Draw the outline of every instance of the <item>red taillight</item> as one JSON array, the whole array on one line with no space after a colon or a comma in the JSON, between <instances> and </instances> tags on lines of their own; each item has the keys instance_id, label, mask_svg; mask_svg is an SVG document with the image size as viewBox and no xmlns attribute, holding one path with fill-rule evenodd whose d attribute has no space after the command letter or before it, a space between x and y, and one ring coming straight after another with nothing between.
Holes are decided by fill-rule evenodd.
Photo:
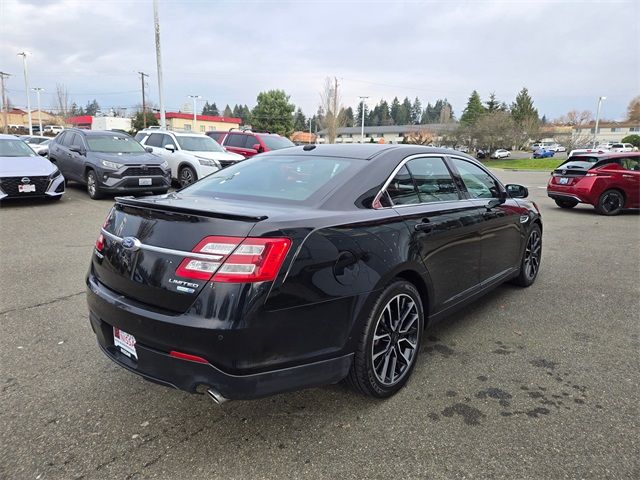
<instances>
[{"instance_id":1,"label":"red taillight","mask_svg":"<svg viewBox=\"0 0 640 480\"><path fill-rule=\"evenodd\" d=\"M98 252L102 252L104 249L104 238L103 234L100 234L97 239L95 243L95 247Z\"/></svg>"},{"instance_id":2,"label":"red taillight","mask_svg":"<svg viewBox=\"0 0 640 480\"><path fill-rule=\"evenodd\" d=\"M217 282L248 282L271 281L275 278L291 245L290 239L284 238L247 238L211 236L205 238L193 249L194 253L207 255L207 257L191 258L184 258L176 271L176 275L186 278L205 280L212 279Z\"/></svg>"},{"instance_id":3,"label":"red taillight","mask_svg":"<svg viewBox=\"0 0 640 480\"><path fill-rule=\"evenodd\" d=\"M169 354L172 357L180 359L185 360L206 364L209 363L207 360L201 357L194 355L181 352L177 351L170 351Z\"/></svg>"}]
</instances>

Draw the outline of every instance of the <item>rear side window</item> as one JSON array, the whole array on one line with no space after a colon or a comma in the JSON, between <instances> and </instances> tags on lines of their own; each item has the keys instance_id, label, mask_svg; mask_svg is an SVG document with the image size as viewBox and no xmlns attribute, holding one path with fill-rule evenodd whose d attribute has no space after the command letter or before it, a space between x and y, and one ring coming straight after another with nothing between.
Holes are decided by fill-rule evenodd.
<instances>
[{"instance_id":1,"label":"rear side window","mask_svg":"<svg viewBox=\"0 0 640 480\"><path fill-rule=\"evenodd\" d=\"M57 143L61 145L68 146L68 142L70 138L73 134L72 132L61 132L55 139Z\"/></svg>"},{"instance_id":2,"label":"rear side window","mask_svg":"<svg viewBox=\"0 0 640 480\"><path fill-rule=\"evenodd\" d=\"M472 198L497 198L499 195L499 190L495 180L486 172L483 169L472 163L461 159L453 158L452 161L459 173L467 190Z\"/></svg>"},{"instance_id":3,"label":"rear side window","mask_svg":"<svg viewBox=\"0 0 640 480\"><path fill-rule=\"evenodd\" d=\"M245 134L246 138L245 148L252 149L254 149L255 145L260 145L260 142L258 138L253 135L246 135Z\"/></svg>"},{"instance_id":4,"label":"rear side window","mask_svg":"<svg viewBox=\"0 0 640 480\"><path fill-rule=\"evenodd\" d=\"M246 144L248 135L236 134L231 133L233 134L229 134L229 136L227 140L226 145L233 147L244 148L246 148Z\"/></svg>"},{"instance_id":5,"label":"rear side window","mask_svg":"<svg viewBox=\"0 0 640 480\"><path fill-rule=\"evenodd\" d=\"M457 200L459 199L458 192L452 177L442 158L429 157L412 159L406 164L413 178L417 188L421 203L426 203Z\"/></svg>"},{"instance_id":6,"label":"rear side window","mask_svg":"<svg viewBox=\"0 0 640 480\"><path fill-rule=\"evenodd\" d=\"M634 158L621 158L620 160L623 168L627 170L636 171L640 171L640 158L636 157L632 157Z\"/></svg>"},{"instance_id":7,"label":"rear side window","mask_svg":"<svg viewBox=\"0 0 640 480\"><path fill-rule=\"evenodd\" d=\"M403 205L416 204L420 203L420 198L417 190L409 171L405 164L397 173L388 185L386 190L394 205Z\"/></svg>"},{"instance_id":8,"label":"rear side window","mask_svg":"<svg viewBox=\"0 0 640 480\"><path fill-rule=\"evenodd\" d=\"M267 158L247 160L226 168L208 176L181 191L183 195L258 201L262 200L291 203L313 202L313 198L321 198L335 188L345 182L364 166L366 162L344 158L324 157L302 157L290 156L282 157L268 156Z\"/></svg>"},{"instance_id":9,"label":"rear side window","mask_svg":"<svg viewBox=\"0 0 640 480\"><path fill-rule=\"evenodd\" d=\"M147 147L148 146L157 147L161 147L162 145L164 135L163 134L153 133L148 138L146 142Z\"/></svg>"},{"instance_id":10,"label":"rear side window","mask_svg":"<svg viewBox=\"0 0 640 480\"><path fill-rule=\"evenodd\" d=\"M222 132L208 132L207 135L214 139L214 140L220 144L221 144L224 138L224 133Z\"/></svg>"}]
</instances>

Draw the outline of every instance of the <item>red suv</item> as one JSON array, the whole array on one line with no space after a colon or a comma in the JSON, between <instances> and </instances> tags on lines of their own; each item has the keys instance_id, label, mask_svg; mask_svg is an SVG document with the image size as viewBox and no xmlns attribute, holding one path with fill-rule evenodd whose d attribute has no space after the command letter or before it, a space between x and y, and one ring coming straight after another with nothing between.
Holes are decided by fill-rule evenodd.
<instances>
[{"instance_id":1,"label":"red suv","mask_svg":"<svg viewBox=\"0 0 640 480\"><path fill-rule=\"evenodd\" d=\"M623 208L640 208L640 152L627 152L596 155L583 155L570 158L554 170L547 186L548 196L555 200L556 204L562 208L574 208L579 202L593 205L598 213L605 215L614 215L620 213Z\"/></svg>"},{"instance_id":2,"label":"red suv","mask_svg":"<svg viewBox=\"0 0 640 480\"><path fill-rule=\"evenodd\" d=\"M249 131L211 131L206 133L221 145L228 151L240 154L247 158L251 157L259 153L295 146L290 140L277 134L263 133L257 133Z\"/></svg>"}]
</instances>

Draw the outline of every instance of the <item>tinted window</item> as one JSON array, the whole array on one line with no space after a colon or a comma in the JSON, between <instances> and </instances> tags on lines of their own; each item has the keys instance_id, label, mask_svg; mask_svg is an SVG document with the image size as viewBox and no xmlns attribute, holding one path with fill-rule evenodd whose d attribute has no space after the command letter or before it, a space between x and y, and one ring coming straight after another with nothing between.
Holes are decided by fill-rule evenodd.
<instances>
[{"instance_id":1,"label":"tinted window","mask_svg":"<svg viewBox=\"0 0 640 480\"><path fill-rule=\"evenodd\" d=\"M245 148L246 148L246 139L247 135L237 134L232 134L234 133L230 134L227 140L226 145L234 147Z\"/></svg>"},{"instance_id":2,"label":"tinted window","mask_svg":"<svg viewBox=\"0 0 640 480\"><path fill-rule=\"evenodd\" d=\"M420 199L414 183L410 173L406 166L403 166L398 172L388 185L386 190L394 205L416 204L420 203Z\"/></svg>"},{"instance_id":3,"label":"tinted window","mask_svg":"<svg viewBox=\"0 0 640 480\"><path fill-rule=\"evenodd\" d=\"M143 132L138 132L134 137L136 141L140 142L144 139L147 134Z\"/></svg>"},{"instance_id":4,"label":"tinted window","mask_svg":"<svg viewBox=\"0 0 640 480\"><path fill-rule=\"evenodd\" d=\"M218 144L222 143L225 134L223 133L225 132L210 132L206 134L215 140Z\"/></svg>"},{"instance_id":5,"label":"tinted window","mask_svg":"<svg viewBox=\"0 0 640 480\"><path fill-rule=\"evenodd\" d=\"M255 200L272 200L294 203L304 202L317 193L319 198L351 178L366 162L342 158L320 157L277 157L271 156L264 159L247 160L219 171L182 190L180 194L219 198Z\"/></svg>"},{"instance_id":6,"label":"tinted window","mask_svg":"<svg viewBox=\"0 0 640 480\"><path fill-rule=\"evenodd\" d=\"M80 148L84 148L84 144L80 135L76 134L72 134L72 140L70 140L69 146L79 147Z\"/></svg>"},{"instance_id":7,"label":"tinted window","mask_svg":"<svg viewBox=\"0 0 640 480\"><path fill-rule=\"evenodd\" d=\"M161 146L164 148L168 145L173 145L175 149L176 148L178 147L175 145L176 141L169 135L165 134L161 134L162 140Z\"/></svg>"},{"instance_id":8,"label":"tinted window","mask_svg":"<svg viewBox=\"0 0 640 480\"><path fill-rule=\"evenodd\" d=\"M57 143L61 145L68 146L68 141L73 134L74 133L68 132L63 132L57 135L55 139Z\"/></svg>"},{"instance_id":9,"label":"tinted window","mask_svg":"<svg viewBox=\"0 0 640 480\"><path fill-rule=\"evenodd\" d=\"M417 158L407 162L407 166L412 176L417 187L421 203L459 200L458 192L452 177L442 158Z\"/></svg>"},{"instance_id":10,"label":"tinted window","mask_svg":"<svg viewBox=\"0 0 640 480\"><path fill-rule=\"evenodd\" d=\"M157 133L153 133L147 138L146 145L148 146L157 147L161 147L164 135L162 134Z\"/></svg>"},{"instance_id":11,"label":"tinted window","mask_svg":"<svg viewBox=\"0 0 640 480\"><path fill-rule=\"evenodd\" d=\"M640 158L636 157L632 157L634 158L624 158L620 159L621 161L622 167L627 170L638 171L640 171Z\"/></svg>"},{"instance_id":12,"label":"tinted window","mask_svg":"<svg viewBox=\"0 0 640 480\"><path fill-rule=\"evenodd\" d=\"M260 145L260 142L258 138L253 135L245 135L246 139L245 148L251 149L255 149L255 145Z\"/></svg>"},{"instance_id":13,"label":"tinted window","mask_svg":"<svg viewBox=\"0 0 640 480\"><path fill-rule=\"evenodd\" d=\"M495 181L489 174L479 167L467 161L453 158L452 160L458 171L468 191L472 198L498 198L499 191Z\"/></svg>"},{"instance_id":14,"label":"tinted window","mask_svg":"<svg viewBox=\"0 0 640 480\"><path fill-rule=\"evenodd\" d=\"M293 142L288 139L284 137L276 136L261 136L262 140L266 146L270 150L275 150L295 146ZM254 143L258 143L257 141Z\"/></svg>"}]
</instances>

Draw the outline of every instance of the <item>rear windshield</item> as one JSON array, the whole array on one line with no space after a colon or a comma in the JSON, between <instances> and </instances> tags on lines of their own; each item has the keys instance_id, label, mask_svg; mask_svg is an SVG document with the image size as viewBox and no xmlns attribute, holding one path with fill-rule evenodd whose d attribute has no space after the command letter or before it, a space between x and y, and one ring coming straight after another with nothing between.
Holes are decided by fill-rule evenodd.
<instances>
[{"instance_id":1,"label":"rear windshield","mask_svg":"<svg viewBox=\"0 0 640 480\"><path fill-rule=\"evenodd\" d=\"M588 161L570 161L560 165L556 170L567 170L572 171L570 170L583 171L588 170L593 167L594 164L597 159L595 159L592 163L589 159ZM583 157L580 157L582 160Z\"/></svg>"},{"instance_id":2,"label":"rear windshield","mask_svg":"<svg viewBox=\"0 0 640 480\"><path fill-rule=\"evenodd\" d=\"M23 141L18 139L0 139L0 157L30 157L37 156L33 150Z\"/></svg>"},{"instance_id":3,"label":"rear windshield","mask_svg":"<svg viewBox=\"0 0 640 480\"><path fill-rule=\"evenodd\" d=\"M176 136L177 142L182 150L201 152L224 152L225 150L214 140L210 137L202 135L204 136Z\"/></svg>"},{"instance_id":4,"label":"rear windshield","mask_svg":"<svg viewBox=\"0 0 640 480\"><path fill-rule=\"evenodd\" d=\"M266 146L269 150L276 150L290 147L295 146L290 140L284 137L276 136L272 136L267 135L263 136L260 136Z\"/></svg>"},{"instance_id":5,"label":"rear windshield","mask_svg":"<svg viewBox=\"0 0 640 480\"><path fill-rule=\"evenodd\" d=\"M181 191L185 195L213 198L264 201L264 200L288 203L311 201L315 193L319 198L344 182L363 166L365 162L351 159L331 157L266 156L243 161L206 177Z\"/></svg>"},{"instance_id":6,"label":"rear windshield","mask_svg":"<svg viewBox=\"0 0 640 480\"><path fill-rule=\"evenodd\" d=\"M143 147L136 141L130 137L111 135L98 136L88 135L86 139L90 150L95 152L112 153L144 153L145 151Z\"/></svg>"}]
</instances>

